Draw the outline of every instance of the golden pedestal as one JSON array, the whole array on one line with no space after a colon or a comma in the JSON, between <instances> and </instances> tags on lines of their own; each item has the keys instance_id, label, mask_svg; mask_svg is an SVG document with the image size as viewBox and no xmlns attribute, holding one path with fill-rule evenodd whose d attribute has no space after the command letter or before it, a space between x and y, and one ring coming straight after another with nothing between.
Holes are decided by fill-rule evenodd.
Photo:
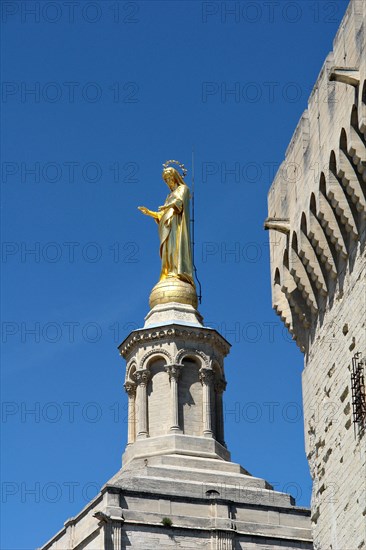
<instances>
[{"instance_id":1,"label":"golden pedestal","mask_svg":"<svg viewBox=\"0 0 366 550\"><path fill-rule=\"evenodd\" d=\"M155 305L165 304L173 302L183 304L192 305L196 310L198 303L197 295L195 289L191 284L174 277L169 277L158 282L154 287L150 295L149 303L151 310Z\"/></svg>"}]
</instances>

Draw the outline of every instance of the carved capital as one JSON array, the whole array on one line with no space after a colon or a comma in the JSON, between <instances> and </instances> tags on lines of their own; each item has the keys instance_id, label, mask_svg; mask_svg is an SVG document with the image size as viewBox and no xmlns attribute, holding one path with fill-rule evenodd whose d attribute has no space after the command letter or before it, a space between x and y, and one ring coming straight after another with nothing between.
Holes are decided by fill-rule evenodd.
<instances>
[{"instance_id":1,"label":"carved capital","mask_svg":"<svg viewBox=\"0 0 366 550\"><path fill-rule=\"evenodd\" d=\"M201 368L199 372L199 378L203 386L204 385L211 385L213 382L214 377L214 373L212 369L205 368Z\"/></svg>"},{"instance_id":2,"label":"carved capital","mask_svg":"<svg viewBox=\"0 0 366 550\"><path fill-rule=\"evenodd\" d=\"M135 372L135 376L137 384L142 386L146 386L149 380L151 375L150 371L143 369L145 370L138 370Z\"/></svg>"},{"instance_id":3,"label":"carved capital","mask_svg":"<svg viewBox=\"0 0 366 550\"><path fill-rule=\"evenodd\" d=\"M227 384L227 382L223 379L219 379L215 384L215 389L216 393L221 394L225 391Z\"/></svg>"},{"instance_id":4,"label":"carved capital","mask_svg":"<svg viewBox=\"0 0 366 550\"><path fill-rule=\"evenodd\" d=\"M136 393L136 384L132 382L126 382L124 385L125 390L129 397L134 397Z\"/></svg>"},{"instance_id":5,"label":"carved capital","mask_svg":"<svg viewBox=\"0 0 366 550\"><path fill-rule=\"evenodd\" d=\"M165 366L165 369L169 376L169 380L171 380L173 378L177 381L180 375L180 370L182 366L181 364L171 364Z\"/></svg>"}]
</instances>

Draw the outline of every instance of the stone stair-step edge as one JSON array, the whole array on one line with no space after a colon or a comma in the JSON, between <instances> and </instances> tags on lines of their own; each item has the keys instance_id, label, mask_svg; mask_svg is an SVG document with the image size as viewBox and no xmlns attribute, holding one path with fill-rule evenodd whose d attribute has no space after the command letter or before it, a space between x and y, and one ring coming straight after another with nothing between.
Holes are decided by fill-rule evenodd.
<instances>
[{"instance_id":1,"label":"stone stair-step edge","mask_svg":"<svg viewBox=\"0 0 366 550\"><path fill-rule=\"evenodd\" d=\"M237 485L245 487L252 487L262 489L266 488L267 489L271 488L265 480L239 473L223 472L216 470L212 470L192 468L188 468L184 466L179 467L166 465L158 466L147 464L146 471L146 476L161 477L174 480L189 481L196 481L204 483L211 483Z\"/></svg>"},{"instance_id":2,"label":"stone stair-step edge","mask_svg":"<svg viewBox=\"0 0 366 550\"><path fill-rule=\"evenodd\" d=\"M251 536L280 537L284 539L293 538L304 540L311 540L311 532L308 517L303 517L295 516L292 525L284 525L276 523L266 522L257 523L253 521L246 521L229 518L219 517L208 517L189 515L181 515L169 514L169 517L175 527L185 526L186 528L211 529L217 529L226 530L235 528L235 531ZM162 514L155 511L136 511L128 509L124 511L124 518L127 523L132 522L140 522L143 516L143 522L161 525L161 520Z\"/></svg>"},{"instance_id":3,"label":"stone stair-step edge","mask_svg":"<svg viewBox=\"0 0 366 550\"><path fill-rule=\"evenodd\" d=\"M168 496L188 498L219 498L243 504L291 508L295 507L295 500L288 494L282 493L264 488L255 487L231 482L236 479L232 476L230 482L220 483L200 481L186 480L179 480L165 477L153 477L148 474L139 473L137 475L130 471L120 471L120 474L113 477L108 483L108 485L114 485L124 490L140 492L146 492L161 496Z\"/></svg>"},{"instance_id":4,"label":"stone stair-step edge","mask_svg":"<svg viewBox=\"0 0 366 550\"><path fill-rule=\"evenodd\" d=\"M227 472L237 474L241 474L251 476L251 474L240 465L237 463L216 459L194 457L179 455L169 454L167 455L163 455L151 457L148 460L148 464L156 466L161 465L176 466L177 468L184 467L188 467L194 469L213 471Z\"/></svg>"}]
</instances>

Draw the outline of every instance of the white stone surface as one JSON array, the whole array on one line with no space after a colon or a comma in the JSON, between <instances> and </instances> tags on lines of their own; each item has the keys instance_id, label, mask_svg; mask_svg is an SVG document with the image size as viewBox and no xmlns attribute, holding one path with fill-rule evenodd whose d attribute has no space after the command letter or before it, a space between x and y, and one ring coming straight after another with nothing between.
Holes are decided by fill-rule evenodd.
<instances>
[{"instance_id":1,"label":"white stone surface","mask_svg":"<svg viewBox=\"0 0 366 550\"><path fill-rule=\"evenodd\" d=\"M225 389L224 358L230 346L216 331L203 327L189 327L175 323L133 332L120 346L121 353L127 360L125 388L129 396L129 443L123 456L123 467L105 486L98 497L77 516L68 522L68 526L44 546L41 550L120 550L129 548L137 550L150 550L174 548L204 548L212 550L232 550L240 548L279 549L312 548L309 511L295 506L291 496L274 491L265 480L253 477L241 465L230 462L230 454L224 445L222 395Z\"/></svg>"},{"instance_id":2,"label":"white stone surface","mask_svg":"<svg viewBox=\"0 0 366 550\"><path fill-rule=\"evenodd\" d=\"M287 220L288 234L272 229L270 235L272 294L273 305L305 354L305 366L303 374L303 391L306 447L310 470L313 479L312 514L315 547L319 549L360 550L366 548L366 476L365 439L354 426L352 417L351 368L352 358L357 351L366 354L366 262L365 258L366 214L366 3L362 0L351 0L334 42L309 99L308 107L300 120L286 152L286 157L269 191L269 218Z\"/></svg>"},{"instance_id":3,"label":"white stone surface","mask_svg":"<svg viewBox=\"0 0 366 550\"><path fill-rule=\"evenodd\" d=\"M75 544L86 550L120 550L127 548L139 550L176 547L185 548L229 549L246 548L274 550L302 548L310 550L312 545L308 510L295 507L290 496L273 491L264 480L252 477L238 465L221 460L184 457L176 455L164 455L147 459L135 460L120 471L106 484L101 493L80 515L68 522L68 527L42 548L56 550L75 548ZM171 526L162 524L163 518L171 522Z\"/></svg>"},{"instance_id":4,"label":"white stone surface","mask_svg":"<svg viewBox=\"0 0 366 550\"><path fill-rule=\"evenodd\" d=\"M150 328L167 324L176 323L183 325L203 327L203 319L199 312L190 305L182 304L173 302L173 303L157 305L151 310L149 312L145 318L144 328Z\"/></svg>"}]
</instances>

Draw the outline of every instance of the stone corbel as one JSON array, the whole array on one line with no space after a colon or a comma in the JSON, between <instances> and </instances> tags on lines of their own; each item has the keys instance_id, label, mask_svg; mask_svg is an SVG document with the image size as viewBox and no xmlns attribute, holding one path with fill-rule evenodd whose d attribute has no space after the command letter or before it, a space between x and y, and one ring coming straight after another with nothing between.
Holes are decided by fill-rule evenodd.
<instances>
[{"instance_id":1,"label":"stone corbel","mask_svg":"<svg viewBox=\"0 0 366 550\"><path fill-rule=\"evenodd\" d=\"M279 218L269 217L265 220L264 225L264 229L267 230L274 230L285 234L289 234L290 230L290 223L289 218Z\"/></svg>"},{"instance_id":2,"label":"stone corbel","mask_svg":"<svg viewBox=\"0 0 366 550\"><path fill-rule=\"evenodd\" d=\"M107 514L101 511L97 511L93 516L94 517L98 520L99 524L101 527L105 525L106 524L111 523L112 519L110 518L112 517Z\"/></svg>"},{"instance_id":3,"label":"stone corbel","mask_svg":"<svg viewBox=\"0 0 366 550\"><path fill-rule=\"evenodd\" d=\"M335 66L331 68L329 75L329 81L334 81L342 83L348 84L355 87L359 86L360 82L360 74L358 68L352 67L345 67Z\"/></svg>"}]
</instances>

